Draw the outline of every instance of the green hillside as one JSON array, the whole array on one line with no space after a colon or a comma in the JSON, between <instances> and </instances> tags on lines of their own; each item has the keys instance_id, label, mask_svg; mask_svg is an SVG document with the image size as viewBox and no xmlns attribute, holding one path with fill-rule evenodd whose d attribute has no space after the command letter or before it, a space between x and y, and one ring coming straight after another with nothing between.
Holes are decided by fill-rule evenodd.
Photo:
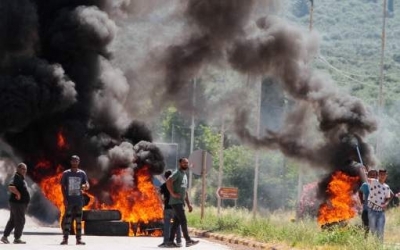
<instances>
[{"instance_id":1,"label":"green hillside","mask_svg":"<svg viewBox=\"0 0 400 250\"><path fill-rule=\"evenodd\" d=\"M317 68L328 71L340 86L348 87L353 94L372 104L377 102L379 89L383 18L383 0L349 0L345 1L329 0L314 1L313 28L321 34L320 57L314 62ZM384 95L386 104L390 104L399 99L400 95L400 46L399 42L400 36L400 15L398 11L398 5L393 5L393 1L387 1L387 15L385 28L386 32L385 42L384 73ZM291 20L307 27L310 22L309 0L293 0L286 3L284 11Z\"/></svg>"}]
</instances>

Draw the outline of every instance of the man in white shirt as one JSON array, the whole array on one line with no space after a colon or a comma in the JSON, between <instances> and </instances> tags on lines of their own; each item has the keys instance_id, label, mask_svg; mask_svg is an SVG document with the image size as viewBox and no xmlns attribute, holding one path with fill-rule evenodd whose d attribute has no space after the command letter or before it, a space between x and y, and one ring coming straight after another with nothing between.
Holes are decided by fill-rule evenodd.
<instances>
[{"instance_id":1,"label":"man in white shirt","mask_svg":"<svg viewBox=\"0 0 400 250\"><path fill-rule=\"evenodd\" d=\"M372 234L376 236L383 241L384 230L385 224L385 211L391 199L391 191L389 186L385 182L387 178L387 171L382 169L378 171L378 179L372 178L368 179L369 186L368 207L368 211L369 227Z\"/></svg>"}]
</instances>

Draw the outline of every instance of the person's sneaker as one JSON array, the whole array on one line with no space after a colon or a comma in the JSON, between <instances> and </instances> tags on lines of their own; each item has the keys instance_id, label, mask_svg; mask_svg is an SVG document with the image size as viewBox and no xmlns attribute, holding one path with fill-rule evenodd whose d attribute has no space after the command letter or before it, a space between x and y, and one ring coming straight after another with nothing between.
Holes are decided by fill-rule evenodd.
<instances>
[{"instance_id":1,"label":"person's sneaker","mask_svg":"<svg viewBox=\"0 0 400 250\"><path fill-rule=\"evenodd\" d=\"M167 243L165 244L165 248L179 248L179 247L176 243L172 242Z\"/></svg>"},{"instance_id":2,"label":"person's sneaker","mask_svg":"<svg viewBox=\"0 0 400 250\"><path fill-rule=\"evenodd\" d=\"M3 236L1 239L1 243L2 242L5 244L10 244L10 243L7 238L8 237Z\"/></svg>"},{"instance_id":3,"label":"person's sneaker","mask_svg":"<svg viewBox=\"0 0 400 250\"><path fill-rule=\"evenodd\" d=\"M161 248L162 248L166 247L166 243L162 242L164 243L162 243L159 245L157 246Z\"/></svg>"},{"instance_id":4,"label":"person's sneaker","mask_svg":"<svg viewBox=\"0 0 400 250\"><path fill-rule=\"evenodd\" d=\"M68 239L66 239L64 238L60 244L61 245L68 245Z\"/></svg>"},{"instance_id":5,"label":"person's sneaker","mask_svg":"<svg viewBox=\"0 0 400 250\"><path fill-rule=\"evenodd\" d=\"M85 245L86 243L79 239L78 240L77 238L76 245Z\"/></svg>"},{"instance_id":6,"label":"person's sneaker","mask_svg":"<svg viewBox=\"0 0 400 250\"><path fill-rule=\"evenodd\" d=\"M186 247L189 247L197 244L200 242L197 240L191 240L186 242Z\"/></svg>"},{"instance_id":7,"label":"person's sneaker","mask_svg":"<svg viewBox=\"0 0 400 250\"><path fill-rule=\"evenodd\" d=\"M12 242L15 244L26 244L26 242L21 240L22 239L16 239Z\"/></svg>"},{"instance_id":8,"label":"person's sneaker","mask_svg":"<svg viewBox=\"0 0 400 250\"><path fill-rule=\"evenodd\" d=\"M175 244L179 247L182 247L182 242L178 242Z\"/></svg>"}]
</instances>

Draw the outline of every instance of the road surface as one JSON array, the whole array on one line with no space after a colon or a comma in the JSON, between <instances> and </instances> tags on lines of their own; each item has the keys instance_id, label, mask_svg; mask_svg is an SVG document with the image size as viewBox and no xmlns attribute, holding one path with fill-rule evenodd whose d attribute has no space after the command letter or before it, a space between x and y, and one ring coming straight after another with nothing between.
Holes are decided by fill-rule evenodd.
<instances>
[{"instance_id":1,"label":"road surface","mask_svg":"<svg viewBox=\"0 0 400 250\"><path fill-rule=\"evenodd\" d=\"M76 246L74 235L70 236L69 245L63 246L60 245L62 238L61 230L56 225L50 226L41 225L32 218L27 217L27 220L22 239L28 243L26 245L18 244L12 244L14 238L12 233L8 238L11 244L6 244L0 243L0 249L14 250L35 250L68 249L97 250L137 250L162 249L157 246L162 242L162 237L123 237L95 236L83 235L82 240L87 244ZM223 243L212 242L205 239L199 239L200 243L197 245L184 249L197 250L230 250L230 247L222 245ZM9 211L4 209L0 209L0 234L3 235L4 228L9 216Z\"/></svg>"}]
</instances>

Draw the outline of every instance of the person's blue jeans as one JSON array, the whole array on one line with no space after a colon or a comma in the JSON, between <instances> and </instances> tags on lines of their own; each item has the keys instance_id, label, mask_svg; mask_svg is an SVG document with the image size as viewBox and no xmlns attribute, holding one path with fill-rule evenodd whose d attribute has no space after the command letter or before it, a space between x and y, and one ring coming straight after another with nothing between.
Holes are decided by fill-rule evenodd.
<instances>
[{"instance_id":1,"label":"person's blue jeans","mask_svg":"<svg viewBox=\"0 0 400 250\"><path fill-rule=\"evenodd\" d=\"M371 234L375 235L376 236L382 241L383 241L384 232L385 220L385 212L383 211L377 211L369 208L368 213L369 227Z\"/></svg>"},{"instance_id":2,"label":"person's blue jeans","mask_svg":"<svg viewBox=\"0 0 400 250\"><path fill-rule=\"evenodd\" d=\"M168 244L170 235L171 227L171 220L173 219L174 215L174 211L171 207L170 209L164 209L164 221L163 242ZM181 238L181 231L180 226L176 232L176 239L177 243L180 243L182 241Z\"/></svg>"}]
</instances>

